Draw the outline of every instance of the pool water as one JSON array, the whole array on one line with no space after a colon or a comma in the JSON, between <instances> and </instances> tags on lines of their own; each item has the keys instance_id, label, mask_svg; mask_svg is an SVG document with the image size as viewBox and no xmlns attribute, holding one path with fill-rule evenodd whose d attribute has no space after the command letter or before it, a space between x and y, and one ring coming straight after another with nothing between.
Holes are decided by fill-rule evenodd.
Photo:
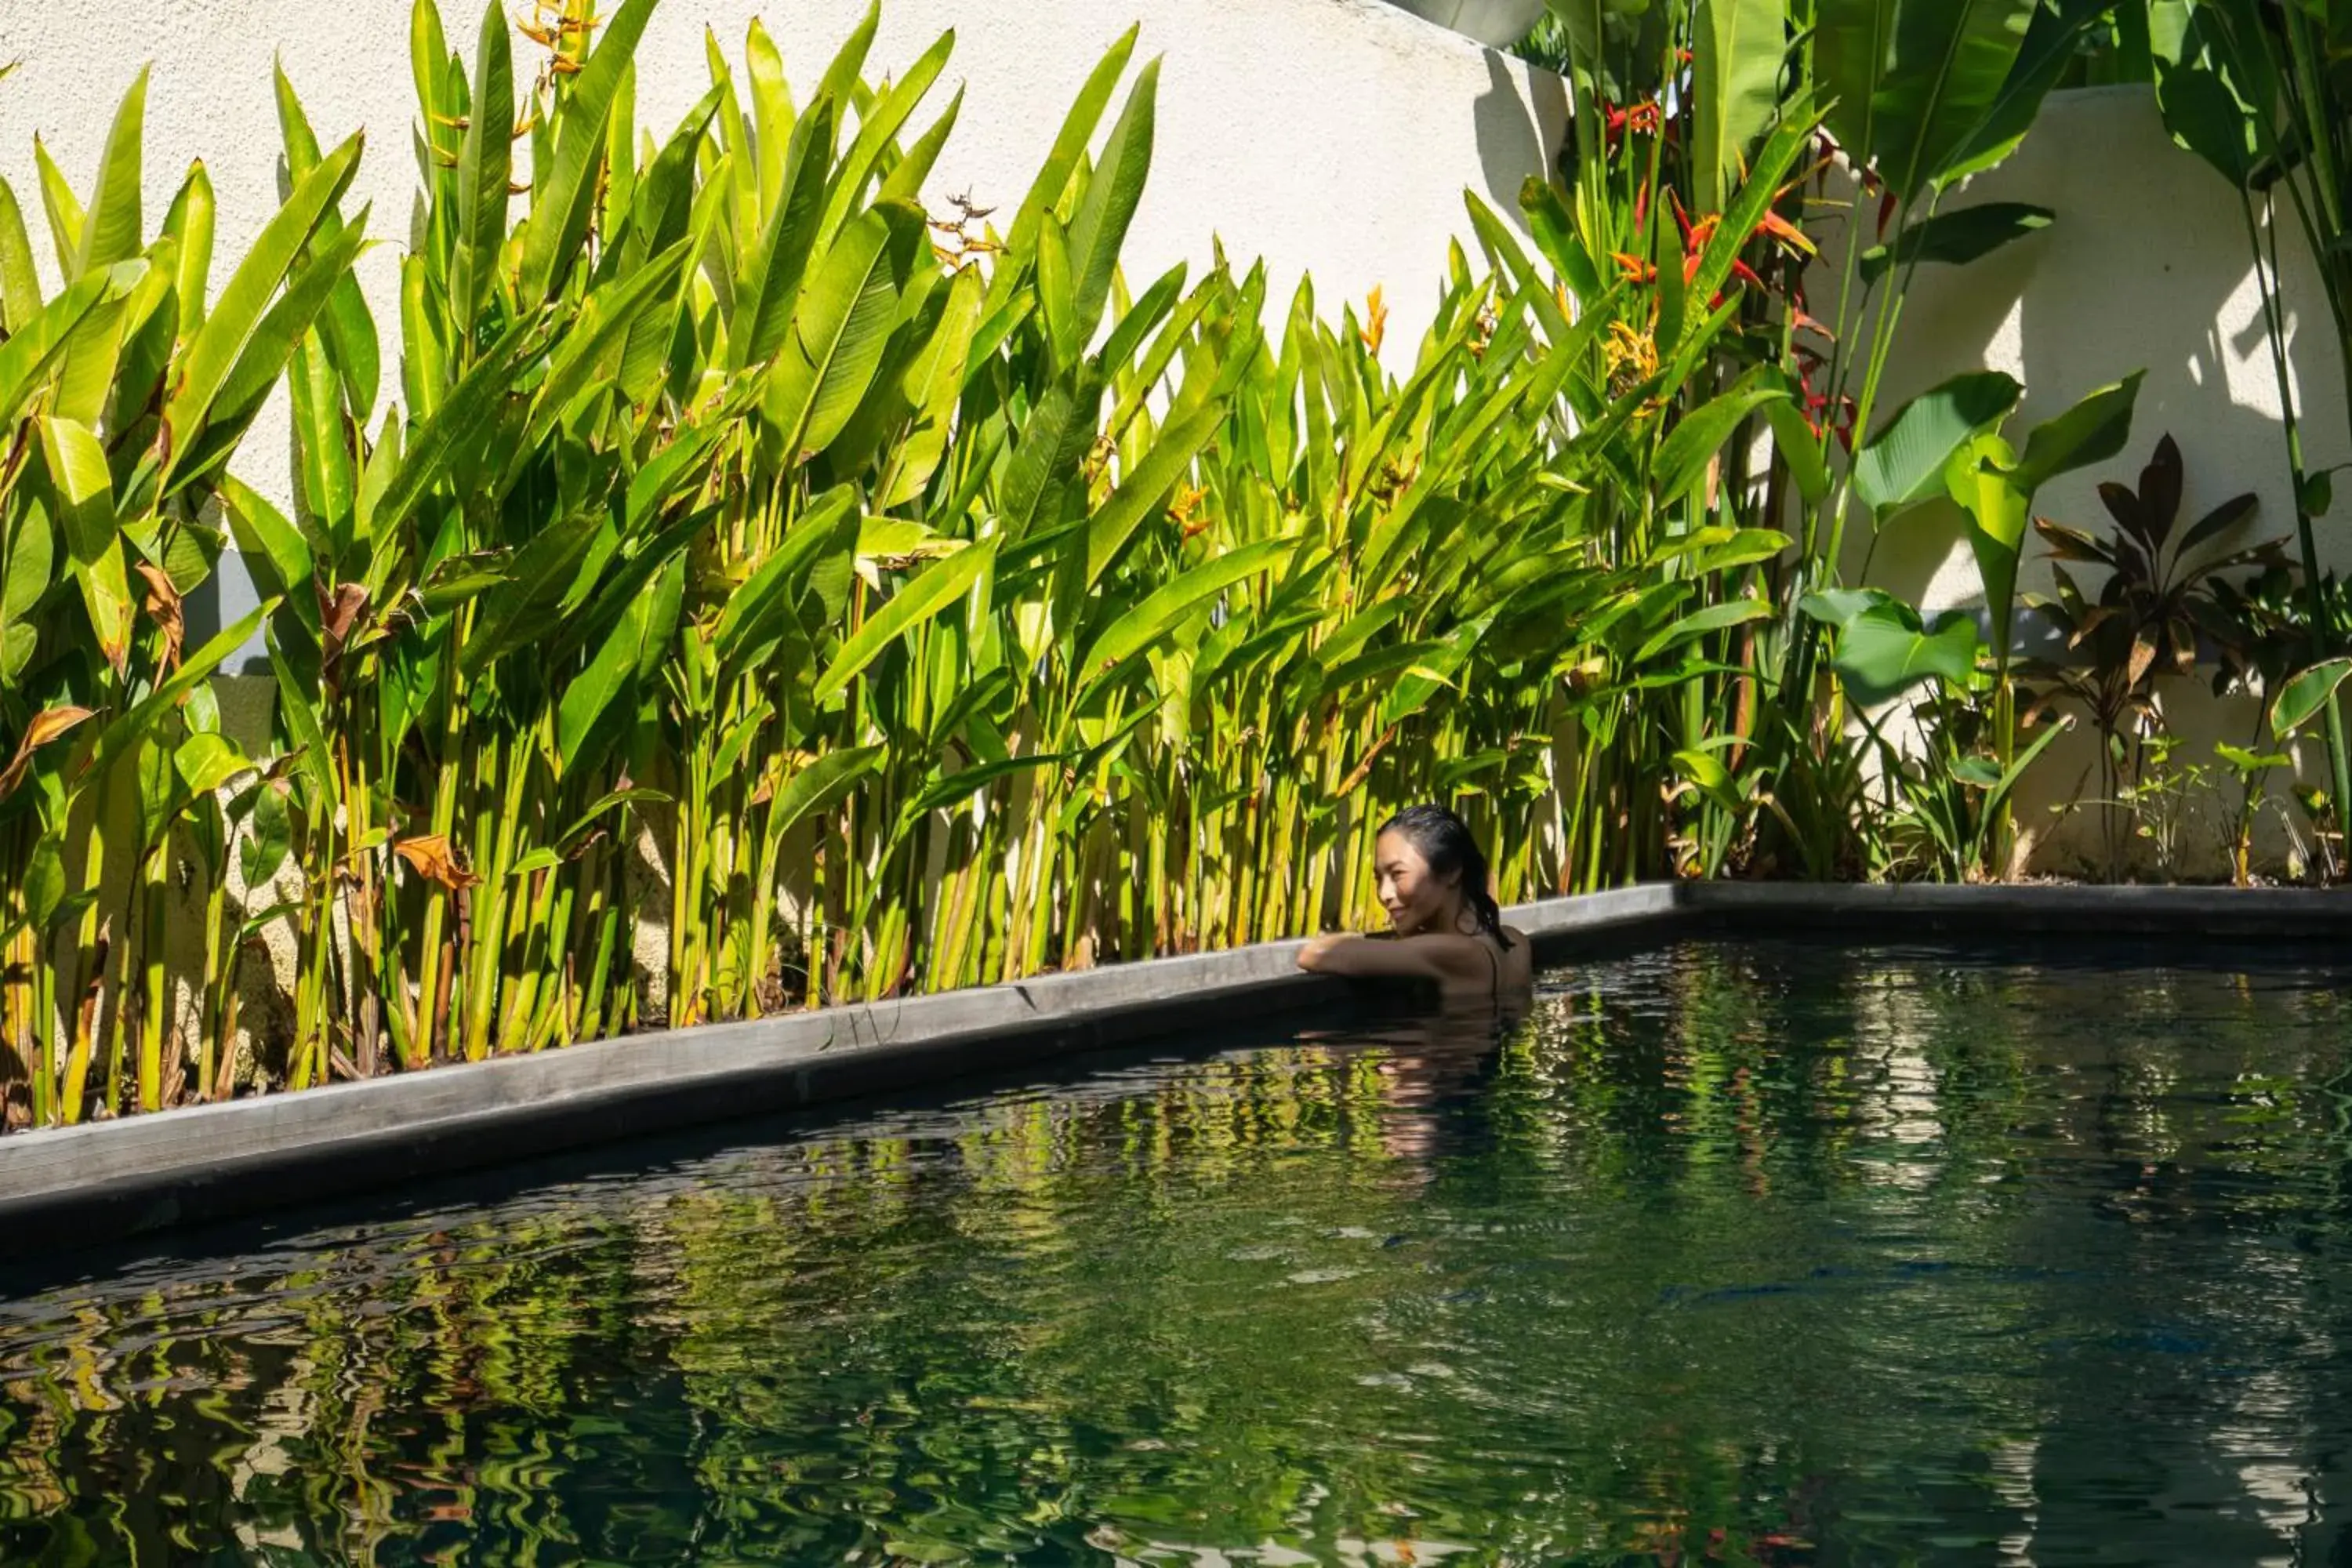
<instances>
[{"instance_id":1,"label":"pool water","mask_svg":"<svg viewBox=\"0 0 2352 1568\"><path fill-rule=\"evenodd\" d=\"M1177 1056L1132 1057L912 1109L781 1121L223 1234L88 1280L19 1288L0 1309L0 1563L2110 1563L2352 1562L2352 969L2309 954L1964 952L1806 941L1692 942L1550 974L1527 1020L1354 1024Z\"/></svg>"}]
</instances>

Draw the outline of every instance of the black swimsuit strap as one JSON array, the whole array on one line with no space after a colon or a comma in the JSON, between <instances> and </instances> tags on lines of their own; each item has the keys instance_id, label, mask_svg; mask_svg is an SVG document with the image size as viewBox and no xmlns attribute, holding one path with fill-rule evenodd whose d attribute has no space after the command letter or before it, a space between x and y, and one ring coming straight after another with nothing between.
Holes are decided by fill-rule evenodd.
<instances>
[{"instance_id":1,"label":"black swimsuit strap","mask_svg":"<svg viewBox=\"0 0 2352 1568\"><path fill-rule=\"evenodd\" d=\"M1493 998L1498 1005L1500 998L1500 960L1493 938L1488 935L1485 948L1493 969Z\"/></svg>"}]
</instances>

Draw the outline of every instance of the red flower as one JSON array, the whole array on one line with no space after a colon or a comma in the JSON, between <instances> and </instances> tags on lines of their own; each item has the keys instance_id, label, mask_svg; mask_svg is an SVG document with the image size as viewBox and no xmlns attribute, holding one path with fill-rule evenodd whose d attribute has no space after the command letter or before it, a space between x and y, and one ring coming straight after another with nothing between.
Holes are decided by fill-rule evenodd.
<instances>
[{"instance_id":1,"label":"red flower","mask_svg":"<svg viewBox=\"0 0 2352 1568\"><path fill-rule=\"evenodd\" d=\"M1622 108L1602 103L1605 145L1612 150L1625 135L1635 132L1655 134L1663 125L1663 110L1655 100L1644 101Z\"/></svg>"}]
</instances>

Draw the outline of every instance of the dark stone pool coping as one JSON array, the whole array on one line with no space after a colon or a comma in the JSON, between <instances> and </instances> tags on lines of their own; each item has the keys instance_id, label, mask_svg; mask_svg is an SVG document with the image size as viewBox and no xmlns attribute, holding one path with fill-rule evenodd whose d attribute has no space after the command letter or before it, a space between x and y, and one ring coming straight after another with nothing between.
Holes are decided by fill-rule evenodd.
<instances>
[{"instance_id":1,"label":"dark stone pool coping","mask_svg":"<svg viewBox=\"0 0 2352 1568\"><path fill-rule=\"evenodd\" d=\"M0 1139L0 1258L24 1258L406 1184L425 1178L658 1131L920 1088L1051 1058L1264 1019L1341 1000L1342 984L1297 971L1294 941L1135 963L932 996L629 1037L545 1053ZM1643 944L1677 931L1829 929L1898 936L1984 932L2323 938L2352 934L2352 898L2303 891L2054 887L1951 888L1759 884L1658 884L1516 907L1507 918L1534 937L1539 959L1553 963L1595 948Z\"/></svg>"}]
</instances>

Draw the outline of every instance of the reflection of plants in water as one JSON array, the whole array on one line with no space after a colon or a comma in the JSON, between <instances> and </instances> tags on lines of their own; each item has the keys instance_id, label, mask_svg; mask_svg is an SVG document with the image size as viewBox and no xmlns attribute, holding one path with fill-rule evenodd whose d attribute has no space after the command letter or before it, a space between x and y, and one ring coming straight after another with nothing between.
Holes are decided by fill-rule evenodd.
<instances>
[{"instance_id":1,"label":"reflection of plants in water","mask_svg":"<svg viewBox=\"0 0 2352 1568\"><path fill-rule=\"evenodd\" d=\"M2103 1409L2100 1368L2044 1362L2036 1326L2087 1310L2064 1273L2124 1224L2149 1250L2101 1310L2238 1321L2245 1288L2180 1251L2225 1177L2248 1213L2300 1214L2311 1173L2342 1153L2335 1101L2310 1086L2343 1068L2332 994L2222 985L2209 976L1993 964L1794 944L1691 946L1581 971L1501 1043L1431 1026L1337 1036L795 1138L623 1184L588 1184L459 1218L393 1222L217 1270L19 1310L0 1338L1 1557L240 1554L347 1561L834 1560L856 1548L919 1559L1274 1542L1327 1559L1339 1537L1465 1543L1475 1562L1656 1552L1783 1562L1825 1531L1865 1557L1896 1550L1843 1511L1917 1487L1945 1514L2006 1530L2032 1493L1999 1465L2061 1464L2046 1435ZM2246 1238L2243 1273L2298 1337L2326 1329L2315 1287ZM2187 1393L2228 1456L2272 1440L2254 1391ZM2046 1184L2088 1172L2087 1202L2050 1202Z\"/></svg>"}]
</instances>

